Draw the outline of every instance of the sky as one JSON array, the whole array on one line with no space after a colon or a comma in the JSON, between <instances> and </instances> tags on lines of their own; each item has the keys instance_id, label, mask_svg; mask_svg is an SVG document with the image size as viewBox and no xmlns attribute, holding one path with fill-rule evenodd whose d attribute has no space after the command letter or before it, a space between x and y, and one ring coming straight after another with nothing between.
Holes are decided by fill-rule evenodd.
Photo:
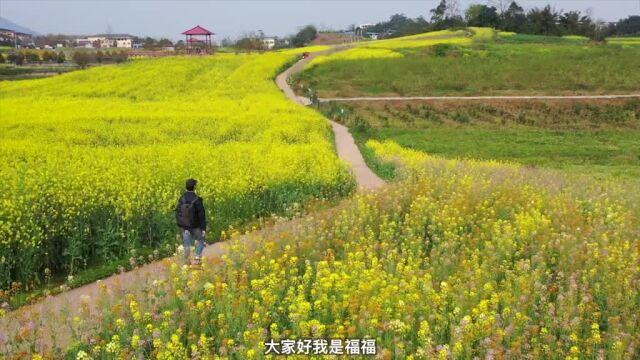
<instances>
[{"instance_id":1,"label":"sky","mask_svg":"<svg viewBox=\"0 0 640 360\"><path fill-rule=\"evenodd\" d=\"M374 23L385 20L395 13L400 13L413 18L421 15L428 19L430 10L436 6L439 0L283 0L276 1L260 0L239 0L233 1L215 0L0 0L0 16L42 34L55 33L86 35L109 32L114 33L126 33L138 36L164 37L174 40L182 39L180 33L196 25L200 25L214 32L218 41L226 37L236 38L247 32L262 30L266 35L282 36L294 33L303 25L312 24L325 29L343 29L352 24ZM595 19L613 21L632 15L640 15L640 0L518 0L519 4L525 8L540 7L550 4L558 10L590 10ZM458 0L463 10L471 3L486 3L493 0Z\"/></svg>"}]
</instances>

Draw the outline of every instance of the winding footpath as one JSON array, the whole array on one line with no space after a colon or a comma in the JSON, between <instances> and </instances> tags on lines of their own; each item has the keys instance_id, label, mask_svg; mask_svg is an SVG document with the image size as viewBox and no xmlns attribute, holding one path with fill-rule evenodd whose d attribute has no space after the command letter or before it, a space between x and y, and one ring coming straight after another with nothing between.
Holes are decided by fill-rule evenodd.
<instances>
[{"instance_id":1,"label":"winding footpath","mask_svg":"<svg viewBox=\"0 0 640 360\"><path fill-rule=\"evenodd\" d=\"M331 120L329 120L333 129L338 156L350 166L352 170L358 185L361 189L370 190L374 190L384 185L386 183L372 171L366 164L360 151L347 127ZM276 77L276 83L283 93L293 101L303 106L310 105L311 101L305 97L297 96L290 86L288 82L289 77L294 74L303 70L305 65L317 56L326 55L347 49L350 46L337 46L325 51L313 53L307 57L300 60Z\"/></svg>"},{"instance_id":2,"label":"winding footpath","mask_svg":"<svg viewBox=\"0 0 640 360\"><path fill-rule=\"evenodd\" d=\"M0 359L2 355L2 338L13 339L16 334L37 331L39 340L36 349L42 352L55 348L66 348L71 340L69 322L74 317L89 314L96 316L103 303L125 298L128 293L138 296L145 296L145 290L152 286L155 281L169 280L169 265L175 262L182 263L180 259L174 256L137 267L133 270L113 275L100 281L87 284L43 299L36 303L24 306L11 312L0 318ZM360 152L347 128L335 122L331 122L334 131L338 156L351 166L360 189L369 190L383 186L385 182L375 175L366 165ZM276 233L280 231L289 232L298 228L305 219L295 219L284 222L280 222L265 229L235 237L228 241L211 244L205 247L203 254L208 265L217 263L233 244L240 244L250 249L259 245L263 232ZM325 54L343 49L341 46L313 55L296 63L277 77L276 82L289 98L303 106L311 103L308 99L296 96L286 81L289 75L303 69L305 64L318 54ZM95 323L94 331L100 331Z\"/></svg>"}]
</instances>

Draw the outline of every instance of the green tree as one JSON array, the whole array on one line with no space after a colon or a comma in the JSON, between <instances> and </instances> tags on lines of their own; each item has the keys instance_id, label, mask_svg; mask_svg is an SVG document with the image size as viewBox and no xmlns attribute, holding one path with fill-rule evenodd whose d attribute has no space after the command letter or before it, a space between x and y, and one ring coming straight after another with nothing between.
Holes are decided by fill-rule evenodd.
<instances>
[{"instance_id":1,"label":"green tree","mask_svg":"<svg viewBox=\"0 0 640 360\"><path fill-rule=\"evenodd\" d=\"M33 52L28 52L25 54L25 58L26 62L30 63L34 63L42 61L41 60L37 53Z\"/></svg>"},{"instance_id":2,"label":"green tree","mask_svg":"<svg viewBox=\"0 0 640 360\"><path fill-rule=\"evenodd\" d=\"M447 8L447 4L446 0L441 0L439 4L436 8L430 10L430 11L432 15L430 20L434 23L438 23L442 22L445 18L445 16Z\"/></svg>"},{"instance_id":3,"label":"green tree","mask_svg":"<svg viewBox=\"0 0 640 360\"><path fill-rule=\"evenodd\" d=\"M158 46L157 41L154 39L150 37L146 37L143 42L143 48L146 50L153 50L157 48Z\"/></svg>"},{"instance_id":4,"label":"green tree","mask_svg":"<svg viewBox=\"0 0 640 360\"><path fill-rule=\"evenodd\" d=\"M472 4L466 9L465 16L468 26L491 27L497 27L499 23L499 16L496 8L492 6L490 7L485 5L477 4Z\"/></svg>"},{"instance_id":5,"label":"green tree","mask_svg":"<svg viewBox=\"0 0 640 360\"><path fill-rule=\"evenodd\" d=\"M47 62L51 62L55 61L56 57L55 53L50 51L45 50L42 54L41 57L42 57L42 61Z\"/></svg>"},{"instance_id":6,"label":"green tree","mask_svg":"<svg viewBox=\"0 0 640 360\"><path fill-rule=\"evenodd\" d=\"M255 36L245 36L238 40L235 45L238 49L241 49L247 51L252 51L263 50L264 48L262 41L257 37Z\"/></svg>"},{"instance_id":7,"label":"green tree","mask_svg":"<svg viewBox=\"0 0 640 360\"><path fill-rule=\"evenodd\" d=\"M5 63L5 59L3 55L2 54L1 52L0 55L0 63Z\"/></svg>"},{"instance_id":8,"label":"green tree","mask_svg":"<svg viewBox=\"0 0 640 360\"><path fill-rule=\"evenodd\" d=\"M169 47L173 46L173 44L169 39L163 38L158 41L157 46L161 48L164 47Z\"/></svg>"},{"instance_id":9,"label":"green tree","mask_svg":"<svg viewBox=\"0 0 640 360\"><path fill-rule=\"evenodd\" d=\"M95 61L99 63L102 63L105 57L105 55L102 51L98 50L95 55Z\"/></svg>"},{"instance_id":10,"label":"green tree","mask_svg":"<svg viewBox=\"0 0 640 360\"><path fill-rule=\"evenodd\" d=\"M88 52L82 51L78 51L74 53L72 58L75 63L82 69L85 69L91 61L91 56Z\"/></svg>"},{"instance_id":11,"label":"green tree","mask_svg":"<svg viewBox=\"0 0 640 360\"><path fill-rule=\"evenodd\" d=\"M117 63L121 63L127 60L128 58L128 53L124 50L117 53L114 51L112 56L114 61Z\"/></svg>"},{"instance_id":12,"label":"green tree","mask_svg":"<svg viewBox=\"0 0 640 360\"><path fill-rule=\"evenodd\" d=\"M303 28L292 38L291 42L294 47L301 47L307 45L317 37L317 29L312 25L308 25Z\"/></svg>"},{"instance_id":13,"label":"green tree","mask_svg":"<svg viewBox=\"0 0 640 360\"><path fill-rule=\"evenodd\" d=\"M10 62L15 64L16 65L23 65L25 58L24 54L21 52L12 52L7 56L7 60Z\"/></svg>"},{"instance_id":14,"label":"green tree","mask_svg":"<svg viewBox=\"0 0 640 360\"><path fill-rule=\"evenodd\" d=\"M632 16L627 17L629 18L619 20L614 28L613 33L618 36L625 35L640 35L640 16L636 15Z\"/></svg>"},{"instance_id":15,"label":"green tree","mask_svg":"<svg viewBox=\"0 0 640 360\"><path fill-rule=\"evenodd\" d=\"M502 15L502 20L500 26L499 26L502 30L514 32L522 32L522 31L527 20L524 9L515 1L512 1L506 11Z\"/></svg>"},{"instance_id":16,"label":"green tree","mask_svg":"<svg viewBox=\"0 0 640 360\"><path fill-rule=\"evenodd\" d=\"M543 8L533 8L528 12L527 17L526 32L530 33L550 36L551 35L561 35L561 30L558 26L559 18L559 14L548 5Z\"/></svg>"},{"instance_id":17,"label":"green tree","mask_svg":"<svg viewBox=\"0 0 640 360\"><path fill-rule=\"evenodd\" d=\"M457 0L442 0L436 8L430 10L431 13L432 27L435 30L459 27L461 27L465 25L464 19L459 15L459 4Z\"/></svg>"},{"instance_id":18,"label":"green tree","mask_svg":"<svg viewBox=\"0 0 640 360\"><path fill-rule=\"evenodd\" d=\"M60 64L64 63L66 61L66 57L64 53L65 52L59 51L56 58L56 62Z\"/></svg>"},{"instance_id":19,"label":"green tree","mask_svg":"<svg viewBox=\"0 0 640 360\"><path fill-rule=\"evenodd\" d=\"M562 34L575 35L579 35L590 36L593 32L595 26L591 19L588 15L584 15L579 11L570 11L561 15L559 20L561 28Z\"/></svg>"}]
</instances>

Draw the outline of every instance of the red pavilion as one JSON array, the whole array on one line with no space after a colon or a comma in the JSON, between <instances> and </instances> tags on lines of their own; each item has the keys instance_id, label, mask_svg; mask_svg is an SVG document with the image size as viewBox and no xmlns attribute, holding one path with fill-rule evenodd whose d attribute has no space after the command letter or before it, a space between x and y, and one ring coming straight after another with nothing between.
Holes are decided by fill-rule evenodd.
<instances>
[{"instance_id":1,"label":"red pavilion","mask_svg":"<svg viewBox=\"0 0 640 360\"><path fill-rule=\"evenodd\" d=\"M186 50L188 54L213 54L212 35L216 35L214 33L198 25L190 29L181 33L186 36Z\"/></svg>"}]
</instances>

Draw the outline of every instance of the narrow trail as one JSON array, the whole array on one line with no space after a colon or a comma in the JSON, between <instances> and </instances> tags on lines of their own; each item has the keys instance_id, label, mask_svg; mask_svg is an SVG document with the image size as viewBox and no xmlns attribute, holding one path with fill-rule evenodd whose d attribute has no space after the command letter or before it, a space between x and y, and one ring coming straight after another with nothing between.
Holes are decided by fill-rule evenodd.
<instances>
[{"instance_id":1,"label":"narrow trail","mask_svg":"<svg viewBox=\"0 0 640 360\"><path fill-rule=\"evenodd\" d=\"M0 318L0 335L12 340L20 332L37 330L39 339L36 349L43 352L55 348L65 348L71 343L71 331L66 322L74 317L89 313L92 317L98 315L103 302L107 300L124 299L127 294L133 294L137 296L144 296L145 290L152 286L154 281L168 280L170 274L169 265L175 262L182 263L177 257L171 257L146 264L127 272L113 275L100 281L87 284L43 299L33 304L24 306L11 312ZM332 122L339 157L352 166L358 185L363 189L376 189L385 183L367 167L348 129L338 123ZM278 223L268 228L235 237L231 240L207 245L203 252L207 264L216 264L234 243L251 248L258 245L262 232L290 231L305 219L301 218ZM337 47L326 51L312 54L309 58L301 60L277 76L276 82L289 98L300 104L305 105L305 98L296 96L286 81L291 73L302 70L307 62L319 54L325 54L342 50L347 47ZM95 331L99 330L96 323Z\"/></svg>"},{"instance_id":2,"label":"narrow trail","mask_svg":"<svg viewBox=\"0 0 640 360\"><path fill-rule=\"evenodd\" d=\"M455 101L464 100L583 100L636 98L640 98L640 94L623 94L619 95L577 95L555 96L540 95L522 96L436 96L392 96L370 97L344 97L318 98L318 102L344 102L367 101L397 101L420 100L451 100Z\"/></svg>"},{"instance_id":3,"label":"narrow trail","mask_svg":"<svg viewBox=\"0 0 640 360\"><path fill-rule=\"evenodd\" d=\"M350 166L356 179L358 186L364 189L369 190L377 189L386 183L379 177L367 166L361 153L347 127L333 121L329 120L333 129L338 156ZM325 55L347 49L350 46L337 46L325 51L310 54L307 58L303 58L276 77L276 83L283 93L293 101L305 106L312 104L308 98L296 95L288 82L288 78L292 75L303 70L305 65L318 55Z\"/></svg>"}]
</instances>

